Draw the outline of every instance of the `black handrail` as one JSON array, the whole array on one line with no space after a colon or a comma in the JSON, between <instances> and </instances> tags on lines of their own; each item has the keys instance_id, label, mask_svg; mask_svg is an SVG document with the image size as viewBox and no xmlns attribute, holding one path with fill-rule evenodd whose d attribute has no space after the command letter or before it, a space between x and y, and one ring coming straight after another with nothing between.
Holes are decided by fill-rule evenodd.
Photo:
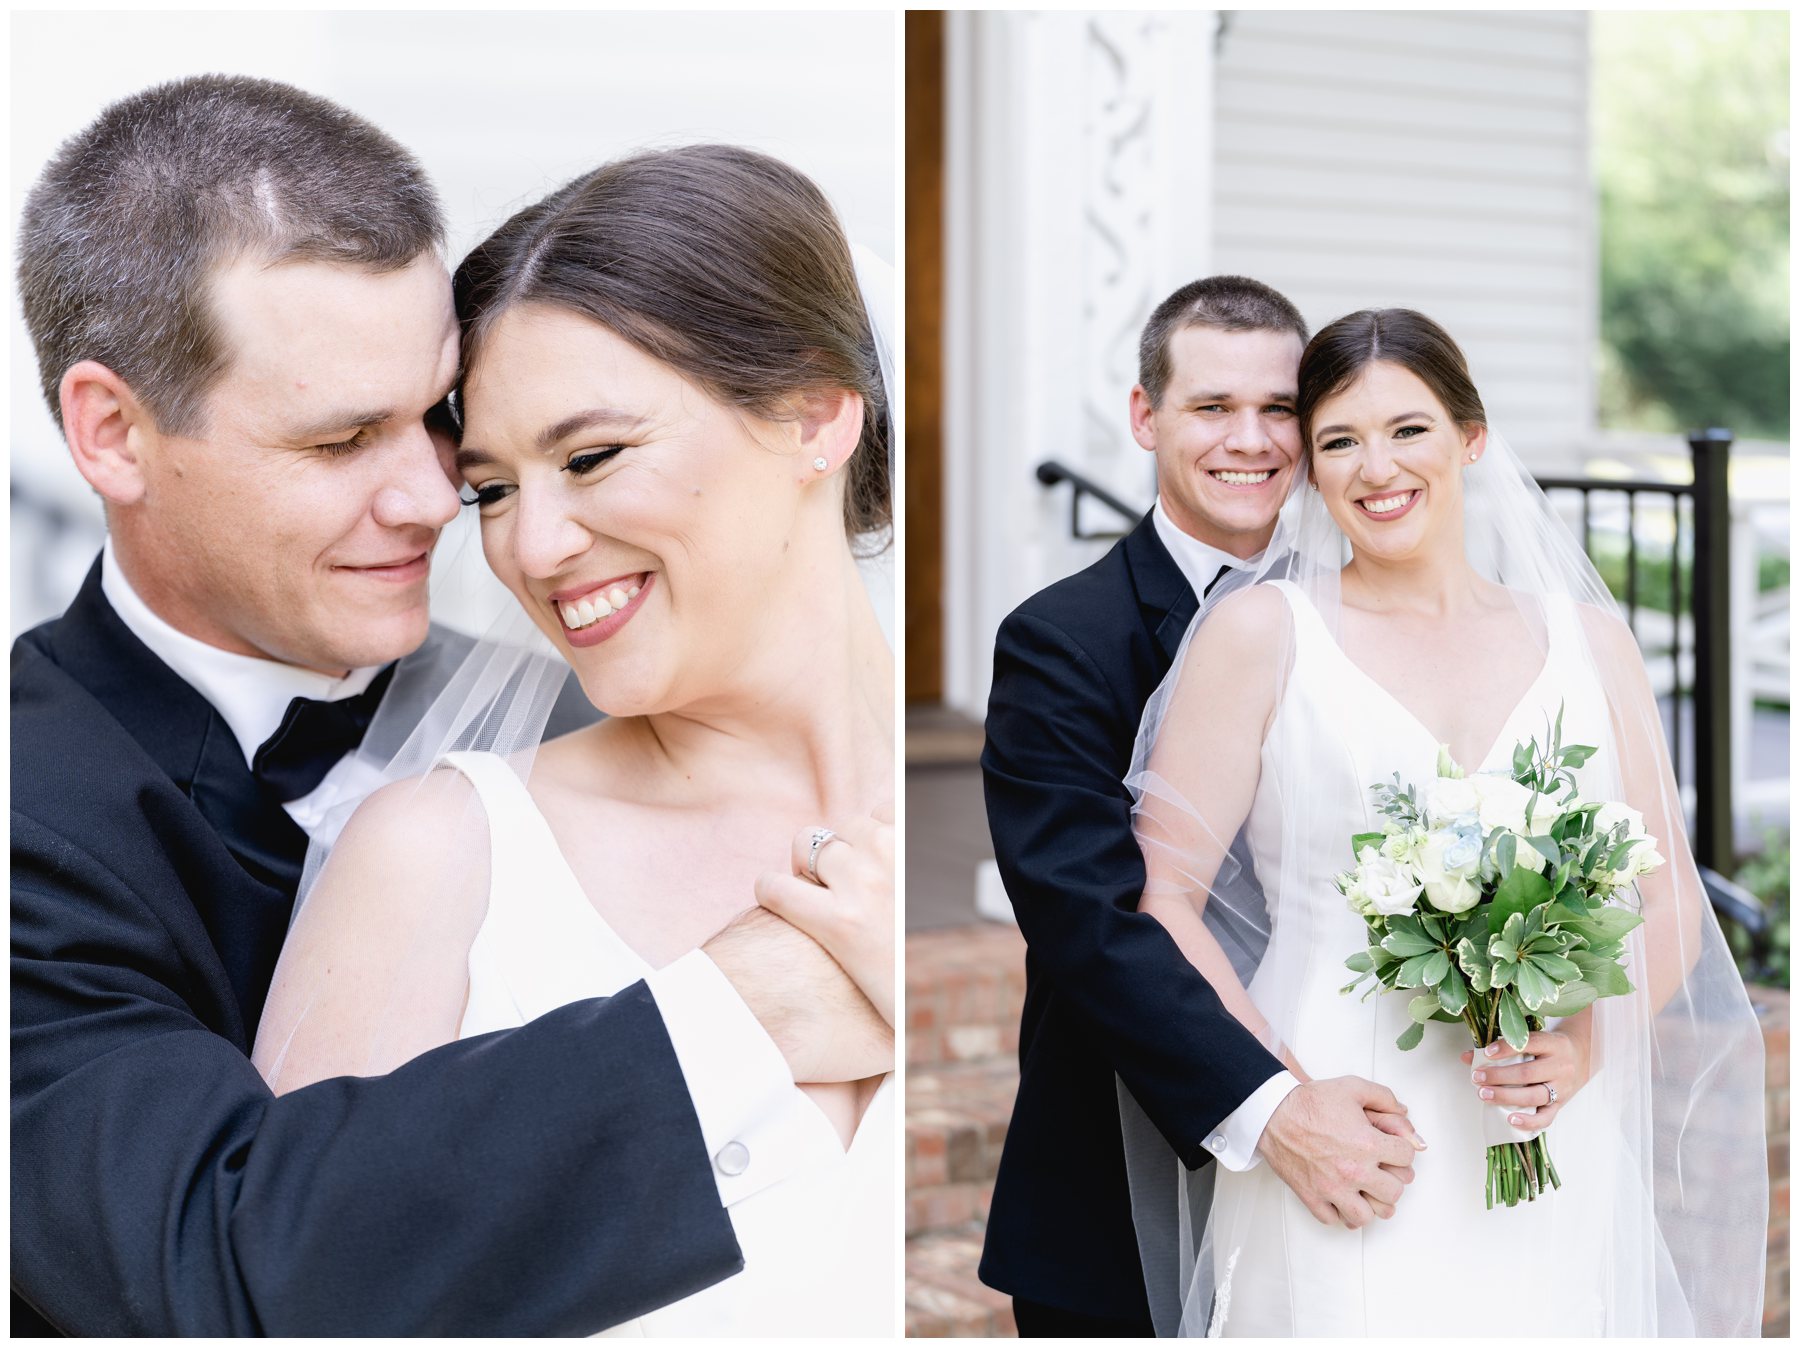
<instances>
[{"instance_id":1,"label":"black handrail","mask_svg":"<svg viewBox=\"0 0 1800 1348\"><path fill-rule=\"evenodd\" d=\"M1072 537L1082 541L1114 539L1123 535L1118 532L1083 532L1080 520L1080 503L1083 496L1091 496L1123 517L1129 527L1135 527L1143 518L1144 512L1130 505L1094 481L1054 460L1046 460L1038 465L1035 471L1038 481L1046 486L1055 486L1067 481L1072 486L1070 527Z\"/></svg>"}]
</instances>

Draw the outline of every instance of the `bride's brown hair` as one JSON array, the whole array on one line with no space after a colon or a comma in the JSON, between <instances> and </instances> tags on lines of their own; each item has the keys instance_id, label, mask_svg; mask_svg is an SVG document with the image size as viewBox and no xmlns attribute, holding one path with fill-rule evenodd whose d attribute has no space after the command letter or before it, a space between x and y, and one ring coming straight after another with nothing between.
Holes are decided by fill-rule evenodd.
<instances>
[{"instance_id":1,"label":"bride's brown hair","mask_svg":"<svg viewBox=\"0 0 1800 1348\"><path fill-rule=\"evenodd\" d=\"M891 523L888 418L877 350L846 239L828 200L808 177L775 158L733 145L697 145L635 154L589 172L511 218L463 260L453 279L465 373L479 360L483 340L501 314L519 303L541 302L587 316L697 383L721 402L773 421L797 416L796 398L842 388L860 394L864 411L861 440L846 469L845 528L852 537L879 533Z\"/></svg>"},{"instance_id":2,"label":"bride's brown hair","mask_svg":"<svg viewBox=\"0 0 1800 1348\"><path fill-rule=\"evenodd\" d=\"M1484 407L1471 378L1465 356L1453 338L1429 317L1408 308L1364 309L1339 318L1320 330L1305 347L1298 371L1298 410L1304 455L1311 461L1313 414L1322 402L1345 389L1372 363L1388 362L1401 366L1425 383L1453 421L1462 426L1488 424Z\"/></svg>"}]
</instances>

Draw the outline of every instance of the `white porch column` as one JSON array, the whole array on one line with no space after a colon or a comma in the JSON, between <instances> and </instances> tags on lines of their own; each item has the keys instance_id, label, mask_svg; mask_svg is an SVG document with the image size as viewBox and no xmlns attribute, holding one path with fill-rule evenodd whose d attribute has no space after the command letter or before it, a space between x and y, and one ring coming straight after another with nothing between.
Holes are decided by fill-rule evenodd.
<instances>
[{"instance_id":1,"label":"white porch column","mask_svg":"<svg viewBox=\"0 0 1800 1348\"><path fill-rule=\"evenodd\" d=\"M1156 303L1182 283L1207 273L1211 242L1213 12L1156 13L950 12L946 26L945 565L946 701L976 718L985 712L994 631L1005 614L1030 593L1094 560L1105 546L1070 538L1068 488L1046 489L1033 477L1036 464L1054 457L1145 509L1153 499L1153 462L1131 439L1126 415L1140 329ZM1121 522L1094 511L1089 527L1115 529Z\"/></svg>"}]
</instances>

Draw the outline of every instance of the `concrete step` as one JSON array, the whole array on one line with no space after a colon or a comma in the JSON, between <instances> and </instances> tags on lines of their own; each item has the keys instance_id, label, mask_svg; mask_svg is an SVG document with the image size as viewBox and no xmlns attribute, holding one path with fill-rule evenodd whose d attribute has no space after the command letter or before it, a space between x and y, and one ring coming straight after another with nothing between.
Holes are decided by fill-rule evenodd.
<instances>
[{"instance_id":1,"label":"concrete step","mask_svg":"<svg viewBox=\"0 0 1800 1348\"><path fill-rule=\"evenodd\" d=\"M969 925L911 933L906 942L907 1059L910 1082L914 1069L1008 1057L1017 1053L1019 1019L1024 998L1024 942L1016 928L1008 924L982 922Z\"/></svg>"},{"instance_id":2,"label":"concrete step","mask_svg":"<svg viewBox=\"0 0 1800 1348\"><path fill-rule=\"evenodd\" d=\"M906 1246L906 1298L905 1333L907 1337L1016 1337L1010 1298L981 1284L975 1276L982 1240L979 1228L953 1232L941 1232L909 1239Z\"/></svg>"}]
</instances>

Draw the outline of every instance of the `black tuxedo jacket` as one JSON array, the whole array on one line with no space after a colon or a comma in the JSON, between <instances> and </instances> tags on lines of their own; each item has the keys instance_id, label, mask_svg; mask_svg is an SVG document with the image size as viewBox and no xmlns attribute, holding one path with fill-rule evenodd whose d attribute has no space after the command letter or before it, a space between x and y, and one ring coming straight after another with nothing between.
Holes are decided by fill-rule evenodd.
<instances>
[{"instance_id":1,"label":"black tuxedo jacket","mask_svg":"<svg viewBox=\"0 0 1800 1348\"><path fill-rule=\"evenodd\" d=\"M274 1099L247 1057L286 926L306 838L254 779L221 716L131 634L102 597L97 564L68 613L18 639L12 662L11 1264L15 1334L46 1326L81 1334L565 1334L594 1332L721 1280L743 1265L678 1064L647 986L565 1007L524 1027L442 1047L383 1077L330 1079Z\"/></svg>"},{"instance_id":2,"label":"black tuxedo jacket","mask_svg":"<svg viewBox=\"0 0 1800 1348\"><path fill-rule=\"evenodd\" d=\"M1006 619L998 634L982 764L991 832L1001 874L1027 944L1027 985L1020 1037L1021 1082L999 1168L980 1269L983 1282L1017 1297L1090 1316L1148 1321L1148 1306L1132 1222L1115 1083L1121 1079L1188 1168L1210 1159L1203 1139L1282 1066L1228 1011L1157 920L1137 912L1146 870L1131 830L1129 795L1123 785L1143 708L1168 670L1198 605L1194 593L1147 518L1099 562L1035 595Z\"/></svg>"}]
</instances>

